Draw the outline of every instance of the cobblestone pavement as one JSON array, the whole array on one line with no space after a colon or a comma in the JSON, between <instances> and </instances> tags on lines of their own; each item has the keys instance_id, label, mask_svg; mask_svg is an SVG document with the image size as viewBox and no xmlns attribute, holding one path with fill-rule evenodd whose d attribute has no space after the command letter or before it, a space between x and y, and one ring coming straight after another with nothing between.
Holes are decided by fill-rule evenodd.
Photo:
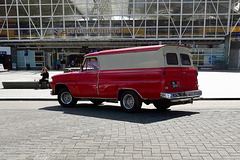
<instances>
[{"instance_id":1,"label":"cobblestone pavement","mask_svg":"<svg viewBox=\"0 0 240 160\"><path fill-rule=\"evenodd\" d=\"M137 159L190 159L194 160L199 159L240 159L240 101L199 101L191 105L173 106L170 111L164 112L156 112L152 105L144 106L141 112L133 114L123 112L116 104L105 103L105 105L96 107L87 102L82 102L73 108L61 108L56 101L43 101L39 102L33 101L1 101L0 106L0 160L10 159L11 160L19 159L36 160L60 160L65 159L70 160L93 159Z\"/></svg>"}]
</instances>

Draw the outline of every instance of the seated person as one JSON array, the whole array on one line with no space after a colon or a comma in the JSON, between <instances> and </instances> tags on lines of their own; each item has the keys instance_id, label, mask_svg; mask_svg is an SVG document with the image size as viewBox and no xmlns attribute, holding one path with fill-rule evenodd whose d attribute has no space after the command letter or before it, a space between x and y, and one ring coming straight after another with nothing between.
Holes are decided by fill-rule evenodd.
<instances>
[{"instance_id":1,"label":"seated person","mask_svg":"<svg viewBox=\"0 0 240 160\"><path fill-rule=\"evenodd\" d=\"M49 74L46 67L45 66L42 70L40 75L43 77L39 80L39 88L43 87L42 86L42 82L46 81L47 83L47 88L49 88L49 84L48 77L49 79Z\"/></svg>"}]
</instances>

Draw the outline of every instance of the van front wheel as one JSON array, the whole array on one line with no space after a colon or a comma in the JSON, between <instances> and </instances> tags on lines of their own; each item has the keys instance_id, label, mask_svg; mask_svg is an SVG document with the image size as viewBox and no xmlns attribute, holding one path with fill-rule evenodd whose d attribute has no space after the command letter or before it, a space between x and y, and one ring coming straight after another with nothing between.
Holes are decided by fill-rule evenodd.
<instances>
[{"instance_id":1,"label":"van front wheel","mask_svg":"<svg viewBox=\"0 0 240 160\"><path fill-rule=\"evenodd\" d=\"M130 112L137 112L139 109L140 111L140 109L142 105L142 101L140 97L135 92L131 91L125 91L121 96L120 100L121 106L125 111Z\"/></svg>"},{"instance_id":2,"label":"van front wheel","mask_svg":"<svg viewBox=\"0 0 240 160\"><path fill-rule=\"evenodd\" d=\"M70 92L67 88L64 88L60 90L58 94L58 102L59 102L61 106L66 107L72 107L76 105L77 101L77 99L72 96Z\"/></svg>"}]
</instances>

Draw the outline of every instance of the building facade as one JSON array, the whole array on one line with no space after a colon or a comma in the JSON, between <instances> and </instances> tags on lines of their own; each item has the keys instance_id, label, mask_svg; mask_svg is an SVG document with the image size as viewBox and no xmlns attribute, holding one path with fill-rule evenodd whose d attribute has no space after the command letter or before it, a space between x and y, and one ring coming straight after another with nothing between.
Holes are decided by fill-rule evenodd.
<instances>
[{"instance_id":1,"label":"building facade","mask_svg":"<svg viewBox=\"0 0 240 160\"><path fill-rule=\"evenodd\" d=\"M195 65L199 67L209 67L228 66L231 47L231 41L238 41L240 38L240 0L2 0L0 3L0 40L1 46L14 48L12 54L16 61L18 69L26 67L26 63L30 63L32 67L39 67L46 66L55 67L60 59L66 59L67 65L78 66L82 60L82 56L86 53L100 50L147 45L170 44L178 44L190 46L193 56ZM74 60L74 65L70 63Z\"/></svg>"}]
</instances>

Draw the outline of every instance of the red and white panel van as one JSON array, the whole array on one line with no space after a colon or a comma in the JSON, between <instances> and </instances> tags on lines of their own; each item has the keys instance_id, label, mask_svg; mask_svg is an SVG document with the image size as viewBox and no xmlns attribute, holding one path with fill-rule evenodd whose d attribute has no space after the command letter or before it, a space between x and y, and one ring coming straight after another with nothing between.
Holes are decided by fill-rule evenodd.
<instances>
[{"instance_id":1,"label":"red and white panel van","mask_svg":"<svg viewBox=\"0 0 240 160\"><path fill-rule=\"evenodd\" d=\"M120 102L123 109L129 112L133 112L138 111L141 107L143 102L147 104L153 103L156 108L160 110L166 109L173 105L179 104L192 103L194 99L199 99L202 93L198 88L197 71L194 67L188 47L171 45L160 45L156 46L152 46L129 48L102 51L88 54L84 56L84 60L79 72L71 72L53 76L51 84L53 95L58 95L58 100L61 105L65 107L72 106L76 104L78 100L89 100L98 105L105 101L110 102Z\"/></svg>"}]
</instances>

